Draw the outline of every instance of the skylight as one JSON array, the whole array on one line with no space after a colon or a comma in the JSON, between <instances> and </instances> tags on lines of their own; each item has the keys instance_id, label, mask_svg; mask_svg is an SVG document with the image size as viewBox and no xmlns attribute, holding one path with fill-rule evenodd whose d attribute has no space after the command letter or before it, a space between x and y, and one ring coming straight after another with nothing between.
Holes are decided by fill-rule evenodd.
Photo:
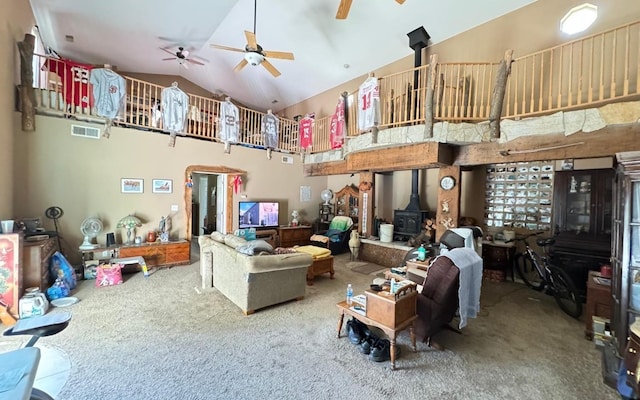
<instances>
[{"instance_id":1,"label":"skylight","mask_svg":"<svg viewBox=\"0 0 640 400\"><path fill-rule=\"evenodd\" d=\"M597 6L588 3L584 3L571 9L561 20L560 27L561 31L567 34L572 35L584 31L595 22L597 15Z\"/></svg>"}]
</instances>

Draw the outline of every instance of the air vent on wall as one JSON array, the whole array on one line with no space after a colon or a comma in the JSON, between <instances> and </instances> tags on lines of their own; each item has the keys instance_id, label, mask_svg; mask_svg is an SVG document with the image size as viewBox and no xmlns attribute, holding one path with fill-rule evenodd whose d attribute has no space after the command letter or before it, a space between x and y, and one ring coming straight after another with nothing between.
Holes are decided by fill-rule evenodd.
<instances>
[{"instance_id":1,"label":"air vent on wall","mask_svg":"<svg viewBox=\"0 0 640 400\"><path fill-rule=\"evenodd\" d=\"M71 125L71 135L75 136L79 136L96 139L100 139L100 129L92 127L76 125Z\"/></svg>"},{"instance_id":2,"label":"air vent on wall","mask_svg":"<svg viewBox=\"0 0 640 400\"><path fill-rule=\"evenodd\" d=\"M282 156L282 163L291 164L293 164L293 157L291 156Z\"/></svg>"}]
</instances>

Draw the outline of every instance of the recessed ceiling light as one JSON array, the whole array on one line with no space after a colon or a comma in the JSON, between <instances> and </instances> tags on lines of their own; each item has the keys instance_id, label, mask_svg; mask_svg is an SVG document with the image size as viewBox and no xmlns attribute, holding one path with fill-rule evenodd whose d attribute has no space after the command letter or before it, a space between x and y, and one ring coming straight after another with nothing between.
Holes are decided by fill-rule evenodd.
<instances>
[{"instance_id":1,"label":"recessed ceiling light","mask_svg":"<svg viewBox=\"0 0 640 400\"><path fill-rule=\"evenodd\" d=\"M74 36L72 35L65 35L65 39L68 43L69 42L73 43L74 41Z\"/></svg>"},{"instance_id":2,"label":"recessed ceiling light","mask_svg":"<svg viewBox=\"0 0 640 400\"><path fill-rule=\"evenodd\" d=\"M588 3L584 3L571 9L561 20L560 27L561 31L570 35L584 31L595 22L597 15L597 6Z\"/></svg>"},{"instance_id":3,"label":"recessed ceiling light","mask_svg":"<svg viewBox=\"0 0 640 400\"><path fill-rule=\"evenodd\" d=\"M346 63L342 66L346 69L347 69L351 66L350 65Z\"/></svg>"}]
</instances>

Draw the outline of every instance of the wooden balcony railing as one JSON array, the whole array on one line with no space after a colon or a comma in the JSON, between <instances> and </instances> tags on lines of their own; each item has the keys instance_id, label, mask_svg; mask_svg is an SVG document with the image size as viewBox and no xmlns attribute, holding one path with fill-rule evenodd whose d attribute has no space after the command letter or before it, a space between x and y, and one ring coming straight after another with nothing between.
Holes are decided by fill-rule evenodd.
<instances>
[{"instance_id":1,"label":"wooden balcony railing","mask_svg":"<svg viewBox=\"0 0 640 400\"><path fill-rule=\"evenodd\" d=\"M640 97L640 21L517 58L512 61L502 105L501 118L520 118L579 108L586 108L609 102ZM433 121L468 122L481 122L489 119L500 62L470 63L441 63L433 62ZM89 74L78 64L36 56L38 65L48 65L48 70L34 69L37 92L36 101L38 109L80 116L94 116L87 85ZM381 116L378 128L383 129L425 123L425 106L430 65L424 65L379 78ZM163 87L125 76L127 87L126 106L116 124L154 130L162 130L160 100ZM220 104L218 100L190 94L187 136L219 142L217 126ZM260 130L263 113L239 106L241 123L240 144L257 147L265 147ZM277 150L291 153L299 152L297 122L286 118L280 118L280 140ZM312 153L330 150L330 116L315 119ZM358 95L356 90L347 97L347 136L355 136L361 134L358 128Z\"/></svg>"}]
</instances>

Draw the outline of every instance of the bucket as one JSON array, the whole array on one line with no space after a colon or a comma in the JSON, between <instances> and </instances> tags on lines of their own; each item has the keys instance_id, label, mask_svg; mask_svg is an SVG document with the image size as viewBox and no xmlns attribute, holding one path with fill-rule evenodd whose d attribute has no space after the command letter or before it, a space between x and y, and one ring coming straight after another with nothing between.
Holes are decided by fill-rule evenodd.
<instances>
[{"instance_id":1,"label":"bucket","mask_svg":"<svg viewBox=\"0 0 640 400\"><path fill-rule=\"evenodd\" d=\"M392 242L394 225L392 224L380 224L380 241L383 242L388 242L386 243Z\"/></svg>"}]
</instances>

